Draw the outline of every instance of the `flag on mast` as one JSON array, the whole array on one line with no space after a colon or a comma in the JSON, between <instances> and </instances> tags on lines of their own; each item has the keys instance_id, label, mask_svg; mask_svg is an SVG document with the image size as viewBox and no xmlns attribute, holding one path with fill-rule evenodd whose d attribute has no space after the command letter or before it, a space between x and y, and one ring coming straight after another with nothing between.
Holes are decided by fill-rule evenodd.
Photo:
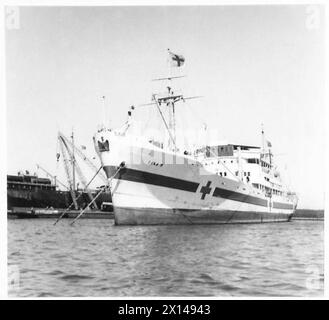
<instances>
[{"instance_id":1,"label":"flag on mast","mask_svg":"<svg viewBox=\"0 0 329 320\"><path fill-rule=\"evenodd\" d=\"M170 56L170 61L172 66L176 67L180 67L184 65L185 61L185 58L181 55L176 54L172 52L168 49L168 52Z\"/></svg>"},{"instance_id":2,"label":"flag on mast","mask_svg":"<svg viewBox=\"0 0 329 320\"><path fill-rule=\"evenodd\" d=\"M267 147L270 147L268 148L272 147L272 146L271 142L267 140Z\"/></svg>"}]
</instances>

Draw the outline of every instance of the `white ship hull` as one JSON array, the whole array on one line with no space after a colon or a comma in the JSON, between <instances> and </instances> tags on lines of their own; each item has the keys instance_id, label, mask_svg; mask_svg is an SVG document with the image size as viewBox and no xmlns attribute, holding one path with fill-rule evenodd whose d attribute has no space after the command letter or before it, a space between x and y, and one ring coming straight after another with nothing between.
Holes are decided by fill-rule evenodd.
<instances>
[{"instance_id":1,"label":"white ship hull","mask_svg":"<svg viewBox=\"0 0 329 320\"><path fill-rule=\"evenodd\" d=\"M200 163L187 157L175 155L158 148L146 147L123 137L109 136L110 150L99 153L107 176L111 181L111 189L115 221L116 225L190 224L255 223L289 221L295 209L296 205L292 200L281 196L267 197L247 183L226 178L206 171ZM124 162L124 167L117 172L119 165Z\"/></svg>"}]
</instances>

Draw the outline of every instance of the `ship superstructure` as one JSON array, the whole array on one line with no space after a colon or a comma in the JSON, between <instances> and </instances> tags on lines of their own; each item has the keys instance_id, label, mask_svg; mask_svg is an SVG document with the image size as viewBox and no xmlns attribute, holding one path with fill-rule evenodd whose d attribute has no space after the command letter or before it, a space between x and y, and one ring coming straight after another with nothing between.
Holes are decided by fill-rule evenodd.
<instances>
[{"instance_id":1,"label":"ship superstructure","mask_svg":"<svg viewBox=\"0 0 329 320\"><path fill-rule=\"evenodd\" d=\"M177 146L175 114L176 105L194 97L185 97L181 94L176 94L172 87L171 81L174 77L165 78L170 81L165 94L153 94L151 104L160 115L168 138L161 142L142 135L136 135L131 132L133 106L128 113L128 120L120 130L100 129L94 137L95 146L109 181L116 224L163 224L230 223L289 221L296 208L297 198L282 181L278 170L274 164L269 142L264 143L262 147L231 144L220 144L201 146L192 150L185 150ZM262 132L264 142L264 132Z\"/></svg>"}]
</instances>

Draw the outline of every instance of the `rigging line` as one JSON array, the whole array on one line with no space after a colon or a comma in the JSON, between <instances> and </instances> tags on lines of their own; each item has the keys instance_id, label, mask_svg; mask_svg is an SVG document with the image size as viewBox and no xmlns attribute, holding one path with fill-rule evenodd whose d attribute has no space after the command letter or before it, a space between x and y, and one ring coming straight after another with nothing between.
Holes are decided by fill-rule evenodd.
<instances>
[{"instance_id":1,"label":"rigging line","mask_svg":"<svg viewBox=\"0 0 329 320\"><path fill-rule=\"evenodd\" d=\"M69 139L64 135L60 132L59 133L60 137L65 140L67 144L71 146L72 150L74 149L76 153L94 172L97 171L97 167L77 146L73 145ZM107 179L104 172L101 172L99 176L106 184L107 180Z\"/></svg>"},{"instance_id":2,"label":"rigging line","mask_svg":"<svg viewBox=\"0 0 329 320\"><path fill-rule=\"evenodd\" d=\"M86 188L87 182L78 163L79 162L76 162L74 151L75 151L75 145L72 143L71 145L72 149L71 151L65 143L67 150L66 150L73 162L74 160L75 162L75 169L83 185L84 189L87 193L90 200L90 202L93 198L93 197L90 190ZM97 204L96 207L97 209Z\"/></svg>"},{"instance_id":3,"label":"rigging line","mask_svg":"<svg viewBox=\"0 0 329 320\"><path fill-rule=\"evenodd\" d=\"M108 181L107 185L103 186L99 191L99 192L94 198L86 207L86 208L82 210L79 214L70 224L71 225L72 225L84 214L87 209L89 209L89 206L96 201L96 200L101 194L104 191L108 188L110 184L113 179L122 168L124 168L124 162L121 162L121 163L116 172L112 175Z\"/></svg>"},{"instance_id":4,"label":"rigging line","mask_svg":"<svg viewBox=\"0 0 329 320\"><path fill-rule=\"evenodd\" d=\"M68 187L57 178L57 176L53 175L50 173L45 169L38 164L36 164L37 168L37 170L41 169L46 175L48 177L50 177L56 181L56 185L57 187L57 183L64 187L65 189L69 190L69 187Z\"/></svg>"},{"instance_id":5,"label":"rigging line","mask_svg":"<svg viewBox=\"0 0 329 320\"><path fill-rule=\"evenodd\" d=\"M194 109L192 108L194 107L189 107L190 114L196 119L199 120L201 120L202 123L206 123L208 121L205 121L204 117L201 115L200 114L197 110L198 110L198 108Z\"/></svg>"},{"instance_id":6,"label":"rigging line","mask_svg":"<svg viewBox=\"0 0 329 320\"><path fill-rule=\"evenodd\" d=\"M56 169L55 173L57 177L58 175L59 159L58 155L60 154L59 151L59 142L57 138L56 141L57 139L56 146L56 157L57 157L56 161L57 159L56 164Z\"/></svg>"},{"instance_id":7,"label":"rigging line","mask_svg":"<svg viewBox=\"0 0 329 320\"><path fill-rule=\"evenodd\" d=\"M164 117L162 112L155 94L153 94L153 98L155 102L159 112L161 116L166 128L173 143L175 148L175 150L177 150L176 143L169 128L167 123Z\"/></svg>"},{"instance_id":8,"label":"rigging line","mask_svg":"<svg viewBox=\"0 0 329 320\"><path fill-rule=\"evenodd\" d=\"M84 188L83 190L86 192L87 192L89 199L92 200L93 198L90 188L89 190L86 185L87 185L86 179L85 178L78 163L76 163L76 170L82 184ZM95 202L95 206L96 208L94 209L98 209L98 208L96 203Z\"/></svg>"},{"instance_id":9,"label":"rigging line","mask_svg":"<svg viewBox=\"0 0 329 320\"><path fill-rule=\"evenodd\" d=\"M102 187L99 191L98 193L88 205L81 211L80 212L78 216L72 221L70 225L73 225L75 222L77 220L84 214L86 210L90 209L90 205L94 203L99 196L100 196L103 191L104 191L108 188L107 184L106 186Z\"/></svg>"},{"instance_id":10,"label":"rigging line","mask_svg":"<svg viewBox=\"0 0 329 320\"><path fill-rule=\"evenodd\" d=\"M66 212L68 212L74 203L73 201L68 208L64 210L64 211L59 218L55 221L54 225L56 225L57 224L59 220L61 220L63 216L64 216ZM86 191L86 189L98 174L99 172L103 167L104 166L101 166L92 178L85 187L84 191L85 189ZM81 197L83 193L81 192L79 196L75 199L77 200Z\"/></svg>"},{"instance_id":11,"label":"rigging line","mask_svg":"<svg viewBox=\"0 0 329 320\"><path fill-rule=\"evenodd\" d=\"M200 108L194 108L193 106L189 105L188 106L188 111L186 114L187 116L184 115L185 119L183 122L184 122L184 126L186 124L189 129L193 128L191 124L197 124L201 122L203 124L207 124L207 120L206 122L204 118L199 112L196 111ZM185 106L187 98L186 98L184 99L183 100ZM187 119L188 116L190 116L190 119ZM202 96L196 96L198 98Z\"/></svg>"},{"instance_id":12,"label":"rigging line","mask_svg":"<svg viewBox=\"0 0 329 320\"><path fill-rule=\"evenodd\" d=\"M70 188L70 193L76 209L78 208L76 201L76 195L75 195L73 182L70 169L69 166L68 153L67 146L64 140L59 136L58 138L60 142L61 153L63 158L64 167L66 172L67 177Z\"/></svg>"}]
</instances>

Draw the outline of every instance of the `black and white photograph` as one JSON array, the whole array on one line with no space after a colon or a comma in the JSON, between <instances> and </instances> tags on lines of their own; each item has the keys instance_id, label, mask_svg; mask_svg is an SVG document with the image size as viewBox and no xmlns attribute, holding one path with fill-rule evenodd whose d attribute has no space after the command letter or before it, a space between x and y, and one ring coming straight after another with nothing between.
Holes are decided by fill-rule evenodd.
<instances>
[{"instance_id":1,"label":"black and white photograph","mask_svg":"<svg viewBox=\"0 0 329 320\"><path fill-rule=\"evenodd\" d=\"M7 295L8 299L27 298L142 298L225 298L325 298L324 232L326 147L325 74L325 4L315 3L217 3L205 5L200 3L168 4L111 4L95 5L91 2L87 4L4 5L4 111L4 147L2 218L6 241ZM209 314L208 305L190 306L188 314ZM128 315L136 312L127 306L117 314Z\"/></svg>"}]
</instances>

